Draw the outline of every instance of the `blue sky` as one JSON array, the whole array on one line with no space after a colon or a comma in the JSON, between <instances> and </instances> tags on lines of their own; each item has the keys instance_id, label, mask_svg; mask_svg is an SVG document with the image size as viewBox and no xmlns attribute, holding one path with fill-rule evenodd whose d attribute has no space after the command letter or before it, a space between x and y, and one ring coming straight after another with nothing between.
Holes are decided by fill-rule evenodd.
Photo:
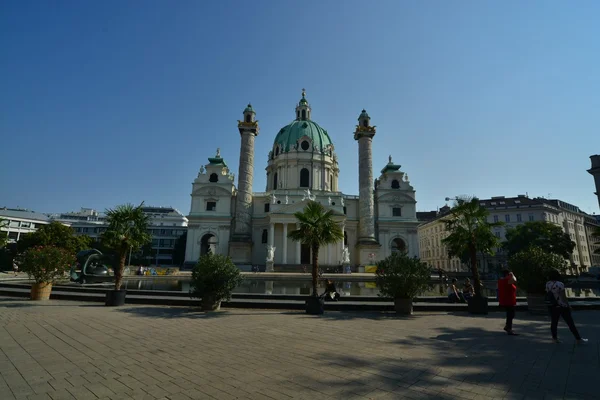
<instances>
[{"instance_id":1,"label":"blue sky","mask_svg":"<svg viewBox=\"0 0 600 400\"><path fill-rule=\"evenodd\" d=\"M340 160L340 187L345 193L357 194L357 145L352 135L360 110L366 108L378 130L373 143L374 170L379 172L391 154L407 173L417 192L418 210L430 210L443 205L445 197L471 193L482 197L524 194L557 198L580 206L586 212L599 212L592 178L586 171L590 166L589 155L600 153L600 2L518 1L270 1L112 1L98 2L62 1L1 1L0 6L0 133L1 137L0 206L23 207L42 212L74 211L82 207L104 208L127 202L172 206L189 213L191 184L201 166L218 148L237 177L239 140L236 122L247 103L252 101L262 128L256 142L254 191L264 191L267 154L279 129L291 121L303 86L313 109L312 118L329 131Z\"/></svg>"}]
</instances>

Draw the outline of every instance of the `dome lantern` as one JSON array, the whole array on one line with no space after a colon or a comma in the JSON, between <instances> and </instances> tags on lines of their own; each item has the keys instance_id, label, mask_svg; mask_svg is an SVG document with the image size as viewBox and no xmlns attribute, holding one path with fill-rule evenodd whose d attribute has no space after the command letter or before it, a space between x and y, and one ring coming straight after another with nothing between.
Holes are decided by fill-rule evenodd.
<instances>
[{"instance_id":1,"label":"dome lantern","mask_svg":"<svg viewBox=\"0 0 600 400\"><path fill-rule=\"evenodd\" d=\"M307 100L306 99L306 94L305 89L302 89L302 97L297 106L296 107L296 120L310 120L311 109L309 104Z\"/></svg>"}]
</instances>

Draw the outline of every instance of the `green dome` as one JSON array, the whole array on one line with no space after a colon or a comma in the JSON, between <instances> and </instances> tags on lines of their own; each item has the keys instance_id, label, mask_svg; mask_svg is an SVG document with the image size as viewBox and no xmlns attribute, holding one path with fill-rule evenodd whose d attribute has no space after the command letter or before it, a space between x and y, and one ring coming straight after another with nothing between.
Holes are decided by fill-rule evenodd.
<instances>
[{"instance_id":1,"label":"green dome","mask_svg":"<svg viewBox=\"0 0 600 400\"><path fill-rule=\"evenodd\" d=\"M281 145L281 152L288 152L292 149L298 148L301 151L299 140L303 137L307 137L311 139L314 152L324 152L328 145L333 145L331 140L326 130L325 130L312 120L296 120L281 129L277 135L274 142L274 148L279 145Z\"/></svg>"}]
</instances>

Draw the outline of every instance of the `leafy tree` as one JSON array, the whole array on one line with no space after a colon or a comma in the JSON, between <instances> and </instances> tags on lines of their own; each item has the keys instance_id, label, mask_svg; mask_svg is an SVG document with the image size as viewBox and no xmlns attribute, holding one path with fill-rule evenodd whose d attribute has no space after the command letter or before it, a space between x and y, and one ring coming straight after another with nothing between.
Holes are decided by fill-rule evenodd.
<instances>
[{"instance_id":1,"label":"leafy tree","mask_svg":"<svg viewBox=\"0 0 600 400\"><path fill-rule=\"evenodd\" d=\"M117 255L117 268L115 268L115 290L120 290L127 256L128 252L132 249L136 251L145 244L151 241L151 237L148 231L148 226L149 216L142 211L143 203L136 207L131 204L121 205L106 211L108 225L107 229L102 235L102 243L110 249L114 250Z\"/></svg>"},{"instance_id":2,"label":"leafy tree","mask_svg":"<svg viewBox=\"0 0 600 400\"><path fill-rule=\"evenodd\" d=\"M471 269L474 281L475 296L481 296L481 284L479 272L477 266L477 252L494 255L494 251L499 245L499 239L492 233L492 228L496 226L501 226L502 222L489 223L487 220L489 213L484 207L480 206L479 199L475 197L471 198L457 199L456 203L450 211L448 216L443 219L449 235L441 241L446 245L449 257L460 257L469 254Z\"/></svg>"},{"instance_id":3,"label":"leafy tree","mask_svg":"<svg viewBox=\"0 0 600 400\"><path fill-rule=\"evenodd\" d=\"M575 244L571 239L569 235L563 231L561 227L547 221L530 221L507 230L506 235L506 240L503 244L503 248L508 252L509 257L533 246L538 247L547 252L557 254L568 260L574 249Z\"/></svg>"},{"instance_id":4,"label":"leafy tree","mask_svg":"<svg viewBox=\"0 0 600 400\"><path fill-rule=\"evenodd\" d=\"M428 265L416 257L409 257L406 253L396 252L377 263L376 282L380 292L380 296L388 298L393 298L412 299L430 287L431 271Z\"/></svg>"},{"instance_id":5,"label":"leafy tree","mask_svg":"<svg viewBox=\"0 0 600 400\"><path fill-rule=\"evenodd\" d=\"M201 257L193 270L190 285L190 296L193 298L201 298L205 300L218 302L222 300L229 300L234 289L242 283L243 278L239 269L231 260L229 257L218 254L207 253Z\"/></svg>"},{"instance_id":6,"label":"leafy tree","mask_svg":"<svg viewBox=\"0 0 600 400\"><path fill-rule=\"evenodd\" d=\"M320 247L344 240L344 235L342 229L333 219L333 210L326 211L324 207L319 203L311 200L302 211L294 214L299 224L299 228L288 233L288 237L295 241L308 245L312 251L312 282L313 296L318 296L317 292L318 274L318 255Z\"/></svg>"},{"instance_id":7,"label":"leafy tree","mask_svg":"<svg viewBox=\"0 0 600 400\"><path fill-rule=\"evenodd\" d=\"M29 277L37 283L52 283L57 280L63 278L65 274L76 261L75 256L72 252L64 248L49 245L47 246L38 246L30 248L19 257L19 265L21 270L27 273Z\"/></svg>"},{"instance_id":8,"label":"leafy tree","mask_svg":"<svg viewBox=\"0 0 600 400\"><path fill-rule=\"evenodd\" d=\"M26 235L22 235L20 239L17 243L17 251L20 255L30 248L40 246L54 246L65 249L74 255L79 251L90 248L91 243L91 239L88 235L76 236L72 228L54 220L49 224L41 225L36 231Z\"/></svg>"},{"instance_id":9,"label":"leafy tree","mask_svg":"<svg viewBox=\"0 0 600 400\"><path fill-rule=\"evenodd\" d=\"M172 256L173 262L176 265L182 266L185 260L185 256L187 240L187 231L178 238L176 242L174 247Z\"/></svg>"},{"instance_id":10,"label":"leafy tree","mask_svg":"<svg viewBox=\"0 0 600 400\"><path fill-rule=\"evenodd\" d=\"M518 278L518 282L519 286L525 289L528 294L545 294L545 284L549 277L550 271L557 270L561 273L565 273L567 265L565 259L561 256L557 254L549 252L539 247L531 246L513 255L509 258L508 265Z\"/></svg>"}]
</instances>

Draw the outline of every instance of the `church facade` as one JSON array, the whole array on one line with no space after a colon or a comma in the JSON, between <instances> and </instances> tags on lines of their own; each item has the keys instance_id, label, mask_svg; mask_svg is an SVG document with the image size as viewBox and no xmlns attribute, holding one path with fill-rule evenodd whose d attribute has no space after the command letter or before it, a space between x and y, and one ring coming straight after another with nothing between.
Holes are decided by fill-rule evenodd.
<instances>
[{"instance_id":1,"label":"church facade","mask_svg":"<svg viewBox=\"0 0 600 400\"><path fill-rule=\"evenodd\" d=\"M229 255L236 264L244 269L256 266L274 265L275 270L293 270L311 264L311 249L286 237L296 226L295 213L302 210L309 200L317 201L333 213L344 232L344 240L321 248L319 256L320 266L340 266L344 260L357 272L396 251L407 251L410 256L419 256L415 191L405 174L390 156L378 178L374 179L372 156L372 144L376 131L367 112L362 110L353 136L358 145L359 159L358 171L359 195L342 194L339 189L340 169L333 142L328 132L312 120L312 110L303 90L293 121L279 130L269 151L266 169L267 184L265 192L253 192L253 177L255 172L254 141L260 130L255 111L250 104L243 112L243 120L237 121L241 145L239 159L238 183L219 151L202 166L192 186L186 253L186 265L194 265L199 257L207 252Z\"/></svg>"}]
</instances>

